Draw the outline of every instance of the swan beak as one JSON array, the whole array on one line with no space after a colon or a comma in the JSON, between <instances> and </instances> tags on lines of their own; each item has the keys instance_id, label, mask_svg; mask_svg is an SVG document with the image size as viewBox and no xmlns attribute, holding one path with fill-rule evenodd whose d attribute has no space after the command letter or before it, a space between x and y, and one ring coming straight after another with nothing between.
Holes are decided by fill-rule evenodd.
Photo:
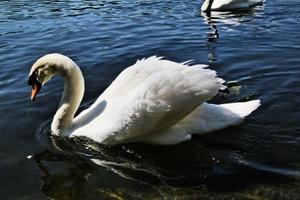
<instances>
[{"instance_id":1,"label":"swan beak","mask_svg":"<svg viewBox=\"0 0 300 200\"><path fill-rule=\"evenodd\" d=\"M41 89L42 88L42 84L38 81L35 73L33 73L29 76L28 81L28 85L31 86L32 86L31 100L34 101L35 101L35 98Z\"/></svg>"},{"instance_id":2,"label":"swan beak","mask_svg":"<svg viewBox=\"0 0 300 200\"><path fill-rule=\"evenodd\" d=\"M39 83L37 82L32 85L32 86L31 101L35 101L35 99L37 95L41 89L42 85Z\"/></svg>"}]
</instances>

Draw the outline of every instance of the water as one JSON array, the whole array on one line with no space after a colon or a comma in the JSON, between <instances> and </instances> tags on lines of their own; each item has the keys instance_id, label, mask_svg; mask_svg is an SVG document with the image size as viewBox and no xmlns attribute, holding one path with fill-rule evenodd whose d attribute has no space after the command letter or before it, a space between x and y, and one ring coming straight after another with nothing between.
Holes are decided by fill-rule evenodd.
<instances>
[{"instance_id":1,"label":"water","mask_svg":"<svg viewBox=\"0 0 300 200\"><path fill-rule=\"evenodd\" d=\"M125 0L87 1L12 1L1 1L0 8L0 135L0 199L103 199L171 199L175 198L186 199L300 199L300 132L299 119L300 97L299 93L300 81L299 55L300 51L300 22L299 1L272 0L250 12L236 13L214 13L208 17L199 11L201 1L178 0L162 1L157 0L129 1ZM52 52L57 52L67 55L76 61L81 68L85 77L87 87L81 110L91 104L99 95L124 68L134 63L137 59L153 55L159 55L178 62L192 59L197 63L206 63L231 85L231 94L225 98L214 98L212 102L221 103L257 99L262 99L262 106L241 125L211 134L197 137L190 141L177 145L164 147L142 144L133 144L110 147L99 145L85 139L67 140L49 137L48 130L51 119L55 112L63 87L62 80L57 78L46 85L35 103L30 102L30 88L26 83L29 70L34 61L41 56ZM212 24L218 29L219 39L213 33Z\"/></svg>"}]
</instances>

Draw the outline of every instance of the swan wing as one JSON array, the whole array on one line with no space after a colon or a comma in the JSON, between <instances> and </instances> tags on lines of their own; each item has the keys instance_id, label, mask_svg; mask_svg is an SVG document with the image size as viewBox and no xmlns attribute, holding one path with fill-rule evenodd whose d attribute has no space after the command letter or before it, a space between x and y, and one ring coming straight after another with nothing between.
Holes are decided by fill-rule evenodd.
<instances>
[{"instance_id":1,"label":"swan wing","mask_svg":"<svg viewBox=\"0 0 300 200\"><path fill-rule=\"evenodd\" d=\"M85 123L89 123L91 120L89 116L93 115L93 118L95 118L94 113L96 113L95 110L104 110L99 107L106 107L107 100L117 99L118 98L126 95L130 91L138 86L147 79L149 75L153 73L155 70L159 70L158 67L164 68L162 66L158 66L154 65L151 69L148 65L146 67L144 64L145 58L141 60L137 60L135 64L127 68L120 73L117 77L110 85L98 98L89 108L81 112L75 119L75 124L81 124L76 126L81 126ZM155 56L154 56L147 59L148 60L161 59ZM101 114L102 112L98 113Z\"/></svg>"},{"instance_id":2,"label":"swan wing","mask_svg":"<svg viewBox=\"0 0 300 200\"><path fill-rule=\"evenodd\" d=\"M146 58L139 60L133 65L127 68L121 72L118 76L111 84L103 93L101 96L103 98L107 98L119 96L123 96L132 90L136 88L141 84L147 80L147 78L148 78L157 72L162 71L174 69L176 69L180 67L181 66L177 63L169 61L170 62L165 62L165 60L162 60L162 57L153 56L146 59Z\"/></svg>"},{"instance_id":3,"label":"swan wing","mask_svg":"<svg viewBox=\"0 0 300 200\"><path fill-rule=\"evenodd\" d=\"M113 133L106 139L107 143L115 143L127 141L135 141L146 135L163 130L173 125L182 119L201 104L216 95L222 86L223 80L217 77L215 70L206 69L206 65L196 65L190 66L186 63L178 63L166 60L156 57L150 57L150 58L139 61L136 64L122 72L107 90L101 95L101 99L111 99L111 102L116 102L113 109L119 109L117 113L122 113L118 120L118 130L110 132Z\"/></svg>"}]
</instances>

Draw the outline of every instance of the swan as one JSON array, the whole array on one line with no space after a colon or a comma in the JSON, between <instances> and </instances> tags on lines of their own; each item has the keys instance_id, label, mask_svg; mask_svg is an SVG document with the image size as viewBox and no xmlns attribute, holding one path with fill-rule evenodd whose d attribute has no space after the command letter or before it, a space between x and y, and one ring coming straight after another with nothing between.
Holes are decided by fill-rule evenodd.
<instances>
[{"instance_id":1,"label":"swan","mask_svg":"<svg viewBox=\"0 0 300 200\"><path fill-rule=\"evenodd\" d=\"M205 102L215 96L223 86L224 80L217 77L215 70L207 69L205 65L192 65L188 62L178 63L154 56L140 60L120 73L117 77L89 108L83 111L74 118L76 112L83 97L85 85L81 70L73 60L66 56L55 53L45 55L37 60L31 68L28 78L28 84L32 87L31 100L35 100L43 85L55 75L61 76L64 80L64 90L56 113L51 124L51 131L55 136L72 137L85 136L97 142L109 145L132 142L141 142L166 145L176 144L191 139L191 134L202 134L222 129L229 126L236 125L242 122L244 118L260 106L260 100L254 100L246 102L231 103L216 105Z\"/></svg>"},{"instance_id":2,"label":"swan","mask_svg":"<svg viewBox=\"0 0 300 200\"><path fill-rule=\"evenodd\" d=\"M264 0L205 0L201 8L201 11L205 12L214 11L222 11L241 10L246 10L254 6L263 4Z\"/></svg>"}]
</instances>

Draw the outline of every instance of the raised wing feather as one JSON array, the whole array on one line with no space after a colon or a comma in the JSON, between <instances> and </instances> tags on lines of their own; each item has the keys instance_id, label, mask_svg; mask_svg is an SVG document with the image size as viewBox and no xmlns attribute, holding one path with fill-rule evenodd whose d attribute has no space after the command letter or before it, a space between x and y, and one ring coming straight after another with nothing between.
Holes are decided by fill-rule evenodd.
<instances>
[{"instance_id":1,"label":"raised wing feather","mask_svg":"<svg viewBox=\"0 0 300 200\"><path fill-rule=\"evenodd\" d=\"M139 61L132 66L123 71L104 92L90 108L84 111L74 119L74 125L70 130L73 136L87 135L95 141L112 144L122 142L126 142L135 141L137 138L163 130L173 125L182 119L205 101L216 95L221 86L224 81L220 78L216 77L216 71L205 69L206 65L198 65L188 66L187 63L178 63L166 60L156 57L151 57Z\"/></svg>"},{"instance_id":2,"label":"raised wing feather","mask_svg":"<svg viewBox=\"0 0 300 200\"><path fill-rule=\"evenodd\" d=\"M167 69L171 67L167 63L161 62L161 57L160 57L153 56L146 59L139 60L133 65L127 68L121 72L118 76L112 83L103 93L101 97L105 98L109 98L113 96L120 96L124 95L130 91L137 87L141 84L150 76L159 71L162 71ZM177 68L179 67L173 64L172 68ZM176 64L178 65L178 63L174 63Z\"/></svg>"},{"instance_id":3,"label":"raised wing feather","mask_svg":"<svg viewBox=\"0 0 300 200\"><path fill-rule=\"evenodd\" d=\"M113 139L117 141L134 140L139 137L165 129L173 125L182 119L201 104L216 95L221 86L224 81L220 78L216 77L216 71L205 69L206 65L198 65L190 66L154 57L140 61L120 74L118 78L113 83L103 94L102 98L113 98L121 95L124 103L123 114L120 126L119 125L118 135L107 138L107 140Z\"/></svg>"}]
</instances>

